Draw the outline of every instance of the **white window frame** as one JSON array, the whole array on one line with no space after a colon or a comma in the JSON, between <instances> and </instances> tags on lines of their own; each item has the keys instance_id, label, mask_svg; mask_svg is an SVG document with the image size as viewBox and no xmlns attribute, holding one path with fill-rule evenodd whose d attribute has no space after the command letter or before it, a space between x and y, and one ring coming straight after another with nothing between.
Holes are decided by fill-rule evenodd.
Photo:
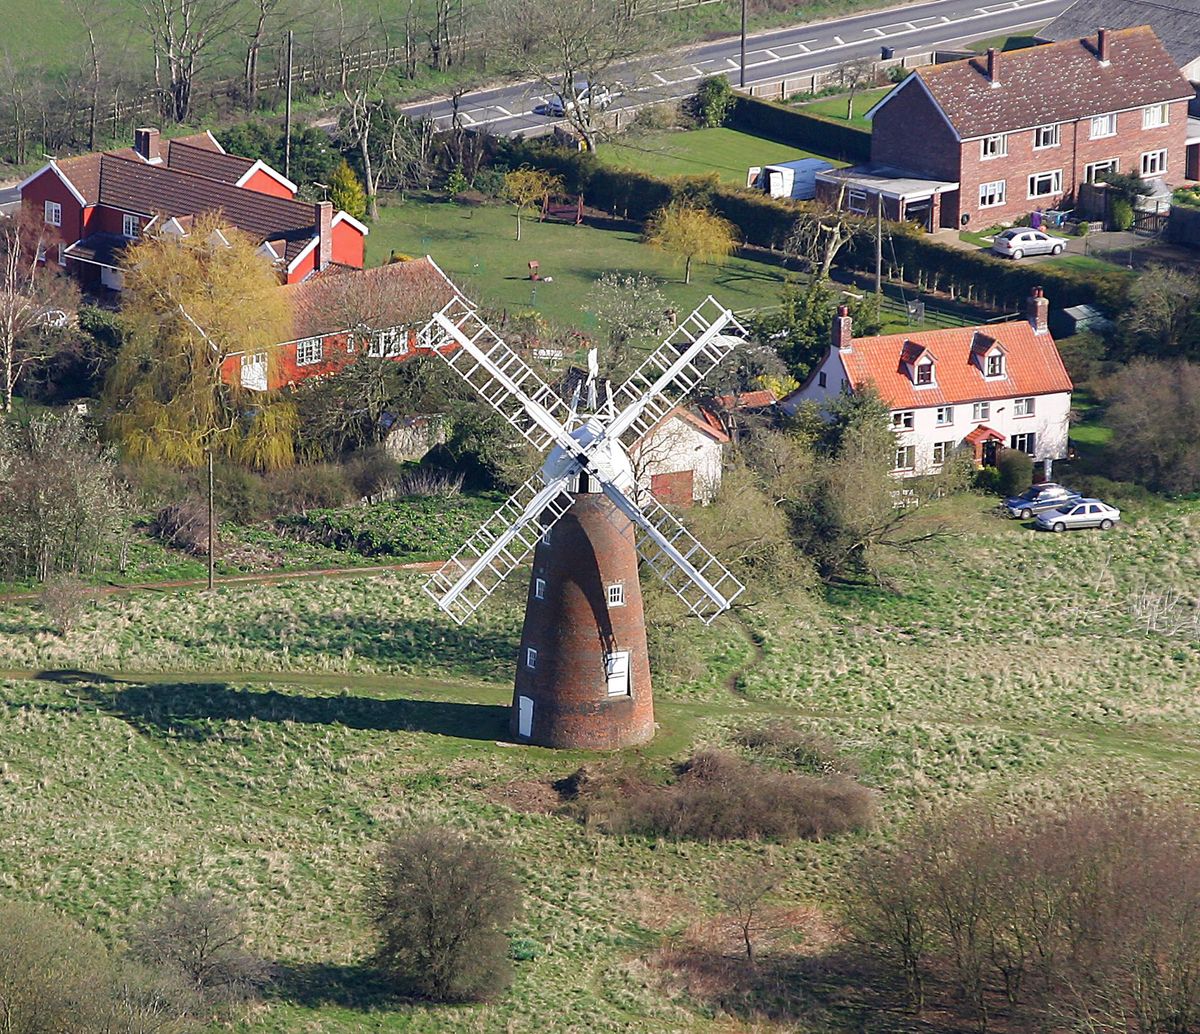
<instances>
[{"instance_id":1,"label":"white window frame","mask_svg":"<svg viewBox=\"0 0 1200 1034\"><path fill-rule=\"evenodd\" d=\"M1061 168L1031 174L1028 178L1028 198L1031 199L1048 197L1063 193L1063 172ZM1042 191L1037 191L1035 187L1038 180L1049 177L1049 189Z\"/></svg>"},{"instance_id":2,"label":"white window frame","mask_svg":"<svg viewBox=\"0 0 1200 1034\"><path fill-rule=\"evenodd\" d=\"M848 210L854 213L862 214L867 212L867 200L868 196L867 191L857 188L850 188L847 192L847 204Z\"/></svg>"},{"instance_id":3,"label":"white window frame","mask_svg":"<svg viewBox=\"0 0 1200 1034\"><path fill-rule=\"evenodd\" d=\"M62 213L61 204L48 200L44 202L44 220L46 224L58 227L62 226Z\"/></svg>"},{"instance_id":4,"label":"white window frame","mask_svg":"<svg viewBox=\"0 0 1200 1034\"><path fill-rule=\"evenodd\" d=\"M915 417L913 409L903 411L893 411L891 425L894 430L911 430L914 426Z\"/></svg>"},{"instance_id":5,"label":"white window frame","mask_svg":"<svg viewBox=\"0 0 1200 1034\"><path fill-rule=\"evenodd\" d=\"M242 353L239 358L239 382L241 386L253 390L267 391L268 385L268 354L264 351L250 353Z\"/></svg>"},{"instance_id":6,"label":"white window frame","mask_svg":"<svg viewBox=\"0 0 1200 1034\"><path fill-rule=\"evenodd\" d=\"M1006 180L1002 179L981 184L979 190L979 208L999 207L1006 203Z\"/></svg>"},{"instance_id":7,"label":"white window frame","mask_svg":"<svg viewBox=\"0 0 1200 1034\"><path fill-rule=\"evenodd\" d=\"M1000 379L1005 377L1006 369L1005 354L999 351L994 351L984 356L984 375L985 379ZM997 368L994 373L992 367L994 362Z\"/></svg>"},{"instance_id":8,"label":"white window frame","mask_svg":"<svg viewBox=\"0 0 1200 1034\"><path fill-rule=\"evenodd\" d=\"M57 260L60 267L65 267L67 263L66 249L66 245L60 242L57 246Z\"/></svg>"},{"instance_id":9,"label":"white window frame","mask_svg":"<svg viewBox=\"0 0 1200 1034\"><path fill-rule=\"evenodd\" d=\"M894 452L893 471L899 471L912 470L915 466L915 446L910 444L908 445L897 445Z\"/></svg>"},{"instance_id":10,"label":"white window frame","mask_svg":"<svg viewBox=\"0 0 1200 1034\"><path fill-rule=\"evenodd\" d=\"M981 138L980 144L980 154L981 160L992 160L998 158L1006 157L1008 153L1007 134L995 134Z\"/></svg>"},{"instance_id":11,"label":"white window frame","mask_svg":"<svg viewBox=\"0 0 1200 1034\"><path fill-rule=\"evenodd\" d=\"M1015 451L1023 452L1029 455L1034 455L1036 444L1035 432L1022 432L1012 435L1010 439L1010 447Z\"/></svg>"},{"instance_id":12,"label":"white window frame","mask_svg":"<svg viewBox=\"0 0 1200 1034\"><path fill-rule=\"evenodd\" d=\"M939 466L943 464L950 458L956 447L956 442L952 440L948 441L944 441L934 442L932 446L932 462Z\"/></svg>"},{"instance_id":13,"label":"white window frame","mask_svg":"<svg viewBox=\"0 0 1200 1034\"><path fill-rule=\"evenodd\" d=\"M123 213L122 236L128 239L137 239L140 235L140 230L141 226L139 217L129 213Z\"/></svg>"},{"instance_id":14,"label":"white window frame","mask_svg":"<svg viewBox=\"0 0 1200 1034\"><path fill-rule=\"evenodd\" d=\"M528 647L526 649L525 664L526 668L530 670L536 669L538 656L538 652L536 648Z\"/></svg>"},{"instance_id":15,"label":"white window frame","mask_svg":"<svg viewBox=\"0 0 1200 1034\"><path fill-rule=\"evenodd\" d=\"M935 426L946 426L954 423L954 405L938 406L935 412Z\"/></svg>"},{"instance_id":16,"label":"white window frame","mask_svg":"<svg viewBox=\"0 0 1200 1034\"><path fill-rule=\"evenodd\" d=\"M615 651L605 655L604 661L607 686L607 694L609 698L616 698L631 695L632 676L631 667L631 651Z\"/></svg>"},{"instance_id":17,"label":"white window frame","mask_svg":"<svg viewBox=\"0 0 1200 1034\"><path fill-rule=\"evenodd\" d=\"M625 605L625 588L623 583L611 583L606 588L606 592L607 604L609 608L621 607Z\"/></svg>"},{"instance_id":18,"label":"white window frame","mask_svg":"<svg viewBox=\"0 0 1200 1034\"><path fill-rule=\"evenodd\" d=\"M913 382L916 387L923 388L936 387L936 373L934 365L931 361L925 360L914 364L913 371ZM929 379L925 380L921 379L923 374L927 374Z\"/></svg>"},{"instance_id":19,"label":"white window frame","mask_svg":"<svg viewBox=\"0 0 1200 1034\"><path fill-rule=\"evenodd\" d=\"M1014 399L1013 406L1013 414L1014 418L1023 418L1035 416L1035 397L1023 397Z\"/></svg>"},{"instance_id":20,"label":"white window frame","mask_svg":"<svg viewBox=\"0 0 1200 1034\"><path fill-rule=\"evenodd\" d=\"M545 600L546 580L537 576L534 581L534 590L533 595L536 600Z\"/></svg>"},{"instance_id":21,"label":"white window frame","mask_svg":"<svg viewBox=\"0 0 1200 1034\"><path fill-rule=\"evenodd\" d=\"M1095 116L1090 119L1089 134L1089 139L1101 139L1116 136L1118 128L1118 120L1117 113L1109 113Z\"/></svg>"},{"instance_id":22,"label":"white window frame","mask_svg":"<svg viewBox=\"0 0 1200 1034\"><path fill-rule=\"evenodd\" d=\"M1055 123L1034 128L1034 137L1033 150L1042 150L1059 147L1061 143L1061 124ZM1050 142L1045 142L1048 136Z\"/></svg>"},{"instance_id":23,"label":"white window frame","mask_svg":"<svg viewBox=\"0 0 1200 1034\"><path fill-rule=\"evenodd\" d=\"M1143 107L1142 126L1144 130L1158 128L1169 125L1170 115L1170 106L1168 102Z\"/></svg>"},{"instance_id":24,"label":"white window frame","mask_svg":"<svg viewBox=\"0 0 1200 1034\"><path fill-rule=\"evenodd\" d=\"M317 365L324 360L323 339L318 336L299 340L296 345L296 362L297 366Z\"/></svg>"},{"instance_id":25,"label":"white window frame","mask_svg":"<svg viewBox=\"0 0 1200 1034\"><path fill-rule=\"evenodd\" d=\"M1085 182L1089 183L1093 183L1097 182L1097 172L1119 172L1120 168L1120 162L1119 158L1112 158L1085 164Z\"/></svg>"},{"instance_id":26,"label":"white window frame","mask_svg":"<svg viewBox=\"0 0 1200 1034\"><path fill-rule=\"evenodd\" d=\"M408 333L406 327L392 327L375 332L371 335L368 353L371 357L395 357L406 354L408 350Z\"/></svg>"},{"instance_id":27,"label":"white window frame","mask_svg":"<svg viewBox=\"0 0 1200 1034\"><path fill-rule=\"evenodd\" d=\"M972 412L972 422L984 422L990 419L990 401L982 401L973 403Z\"/></svg>"},{"instance_id":28,"label":"white window frame","mask_svg":"<svg viewBox=\"0 0 1200 1034\"><path fill-rule=\"evenodd\" d=\"M1142 153L1140 158L1141 178L1159 176L1167 171L1168 153L1167 148L1156 149L1156 150ZM1149 163L1148 159L1153 159Z\"/></svg>"}]
</instances>

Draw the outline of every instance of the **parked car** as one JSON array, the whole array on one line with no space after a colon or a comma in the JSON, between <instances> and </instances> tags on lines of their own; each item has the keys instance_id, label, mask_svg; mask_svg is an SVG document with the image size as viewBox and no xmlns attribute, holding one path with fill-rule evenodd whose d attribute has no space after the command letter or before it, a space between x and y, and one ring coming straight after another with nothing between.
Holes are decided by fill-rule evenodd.
<instances>
[{"instance_id":1,"label":"parked car","mask_svg":"<svg viewBox=\"0 0 1200 1034\"><path fill-rule=\"evenodd\" d=\"M1118 509L1093 498L1083 498L1073 504L1068 504L1059 509L1044 511L1037 516L1036 524L1039 529L1057 532L1093 527L1107 530L1120 520L1121 513Z\"/></svg>"},{"instance_id":2,"label":"parked car","mask_svg":"<svg viewBox=\"0 0 1200 1034\"><path fill-rule=\"evenodd\" d=\"M1018 496L1006 498L1004 502L1005 509L1011 517L1026 520L1031 519L1035 514L1048 510L1056 509L1077 501L1082 497L1079 493L1056 483L1045 482L1041 484L1031 486Z\"/></svg>"},{"instance_id":3,"label":"parked car","mask_svg":"<svg viewBox=\"0 0 1200 1034\"><path fill-rule=\"evenodd\" d=\"M1067 239L1050 235L1041 230L1021 227L1014 227L997 234L993 240L991 251L999 255L1010 257L1016 261L1027 255L1049 254L1057 255L1063 252L1068 243Z\"/></svg>"},{"instance_id":4,"label":"parked car","mask_svg":"<svg viewBox=\"0 0 1200 1034\"><path fill-rule=\"evenodd\" d=\"M576 93L580 107L604 110L611 102L612 96L608 88L598 84L594 86L585 81L576 83ZM576 107L576 99L568 95L568 91L563 90L533 108L533 113L538 115L561 118Z\"/></svg>"}]
</instances>

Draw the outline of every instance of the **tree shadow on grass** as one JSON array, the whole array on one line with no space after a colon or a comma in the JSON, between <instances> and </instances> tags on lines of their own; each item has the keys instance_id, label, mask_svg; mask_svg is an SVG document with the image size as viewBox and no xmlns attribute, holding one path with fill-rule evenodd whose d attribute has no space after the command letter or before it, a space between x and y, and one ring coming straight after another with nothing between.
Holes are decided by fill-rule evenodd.
<instances>
[{"instance_id":1,"label":"tree shadow on grass","mask_svg":"<svg viewBox=\"0 0 1200 1034\"><path fill-rule=\"evenodd\" d=\"M310 1008L333 1006L364 1011L389 1010L408 1004L410 1000L396 993L387 983L380 972L372 967L360 964L298 963L274 963L272 981L266 989L266 996L271 999Z\"/></svg>"},{"instance_id":2,"label":"tree shadow on grass","mask_svg":"<svg viewBox=\"0 0 1200 1034\"><path fill-rule=\"evenodd\" d=\"M393 699L345 695L309 695L301 693L236 688L224 683L118 683L72 678L90 683L91 696L99 708L128 722L143 732L200 740L216 735L218 723L229 721L293 722L300 724L340 725L358 730L419 732L468 739L493 741L507 739L508 707L464 702L405 698ZM40 673L43 679L56 673Z\"/></svg>"}]
</instances>

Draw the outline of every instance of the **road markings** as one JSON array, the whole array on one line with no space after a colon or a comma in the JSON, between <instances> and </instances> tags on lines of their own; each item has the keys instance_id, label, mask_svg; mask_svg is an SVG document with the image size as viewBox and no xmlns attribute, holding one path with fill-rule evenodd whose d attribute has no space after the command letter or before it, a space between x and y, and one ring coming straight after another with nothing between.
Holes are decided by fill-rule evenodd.
<instances>
[{"instance_id":1,"label":"road markings","mask_svg":"<svg viewBox=\"0 0 1200 1034\"><path fill-rule=\"evenodd\" d=\"M833 38L836 44L840 46L846 46L845 42L842 37L838 35L834 35Z\"/></svg>"}]
</instances>

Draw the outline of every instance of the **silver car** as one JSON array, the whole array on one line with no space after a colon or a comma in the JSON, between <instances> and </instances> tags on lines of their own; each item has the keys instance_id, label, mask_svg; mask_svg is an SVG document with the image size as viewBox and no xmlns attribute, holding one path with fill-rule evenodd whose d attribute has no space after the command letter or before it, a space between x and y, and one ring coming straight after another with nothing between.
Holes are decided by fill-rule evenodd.
<instances>
[{"instance_id":1,"label":"silver car","mask_svg":"<svg viewBox=\"0 0 1200 1034\"><path fill-rule=\"evenodd\" d=\"M1097 528L1107 530L1120 520L1121 515L1120 510L1093 498L1083 498L1072 504L1066 505L1059 509L1044 511L1036 516L1036 526L1041 529L1057 532L1086 528Z\"/></svg>"},{"instance_id":2,"label":"silver car","mask_svg":"<svg viewBox=\"0 0 1200 1034\"><path fill-rule=\"evenodd\" d=\"M1024 227L1013 227L996 235L991 246L991 252L1017 260L1027 255L1036 255L1045 254L1058 255L1064 251L1068 243L1067 239L1050 235L1041 230Z\"/></svg>"}]
</instances>

